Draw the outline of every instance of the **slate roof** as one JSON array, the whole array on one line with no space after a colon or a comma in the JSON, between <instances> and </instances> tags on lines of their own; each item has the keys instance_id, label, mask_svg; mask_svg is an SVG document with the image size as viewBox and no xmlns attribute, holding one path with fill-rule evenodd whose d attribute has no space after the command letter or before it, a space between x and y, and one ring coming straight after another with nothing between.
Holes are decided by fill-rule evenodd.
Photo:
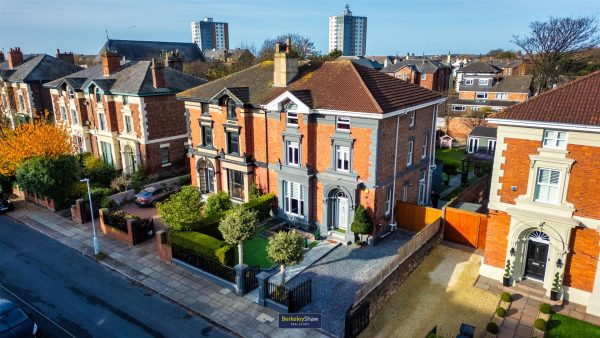
<instances>
[{"instance_id":1,"label":"slate roof","mask_svg":"<svg viewBox=\"0 0 600 338\"><path fill-rule=\"evenodd\" d=\"M498 67L482 61L475 61L470 63L469 63L461 68L456 72L463 73L485 73L492 74L501 73L502 69Z\"/></svg>"},{"instance_id":2,"label":"slate roof","mask_svg":"<svg viewBox=\"0 0 600 338\"><path fill-rule=\"evenodd\" d=\"M600 70L583 77L582 77L556 89L545 92L517 105L513 106L502 112L493 115L494 118L516 120L585 125L600 126Z\"/></svg>"},{"instance_id":3,"label":"slate roof","mask_svg":"<svg viewBox=\"0 0 600 338\"><path fill-rule=\"evenodd\" d=\"M140 41L132 40L120 40L108 39L96 57L95 62L101 62L101 55L108 47L110 51L117 52L127 61L135 61L150 60L153 58L160 58L163 52L178 50L184 62L199 61L206 61L200 49L195 43L179 42Z\"/></svg>"},{"instance_id":4,"label":"slate roof","mask_svg":"<svg viewBox=\"0 0 600 338\"><path fill-rule=\"evenodd\" d=\"M72 86L77 90L83 90L89 86L92 82L102 89L103 91L115 94L142 95L157 95L178 92L198 85L206 82L206 80L189 75L169 67L164 67L164 72L166 88L154 88L152 81L151 61L139 61L135 62L130 62L122 66L119 70L107 77L103 76L102 65L91 67L78 72L45 84L44 86L50 88L58 88L65 82Z\"/></svg>"},{"instance_id":5,"label":"slate roof","mask_svg":"<svg viewBox=\"0 0 600 338\"><path fill-rule=\"evenodd\" d=\"M477 81L474 81L474 84L469 86L462 83L459 87L459 91L495 92L525 93L529 93L533 78L533 75L513 75L511 76L506 76L502 77L495 83L491 86L481 86L477 85Z\"/></svg>"},{"instance_id":6,"label":"slate roof","mask_svg":"<svg viewBox=\"0 0 600 338\"><path fill-rule=\"evenodd\" d=\"M5 81L16 82L35 82L42 81L42 83L47 82L78 71L82 69L82 68L45 54L41 54L39 55L31 56L21 64L12 69L0 70L0 78Z\"/></svg>"},{"instance_id":7,"label":"slate roof","mask_svg":"<svg viewBox=\"0 0 600 338\"><path fill-rule=\"evenodd\" d=\"M520 103L519 101L496 100L479 99L456 99L451 102L451 104L462 105L473 105L480 106L501 107L508 107Z\"/></svg>"},{"instance_id":8,"label":"slate roof","mask_svg":"<svg viewBox=\"0 0 600 338\"><path fill-rule=\"evenodd\" d=\"M405 66L409 66L414 69L420 73L435 73L438 69L443 68L450 68L445 64L437 60L421 59L407 59L409 60L398 61L397 63L391 64L386 67L384 67L381 71L385 73L394 73L396 72Z\"/></svg>"},{"instance_id":9,"label":"slate roof","mask_svg":"<svg viewBox=\"0 0 600 338\"><path fill-rule=\"evenodd\" d=\"M244 87L244 99L238 97L243 103L258 107L267 104L285 91L289 91L313 109L325 109L382 114L415 105L443 98L438 93L389 76L378 71L347 61L331 61L323 63L304 63L299 66L299 75L286 87L273 87L273 61L266 61L231 75L185 91L177 95L181 99L207 102L225 88L230 89L234 88L239 91Z\"/></svg>"},{"instance_id":10,"label":"slate roof","mask_svg":"<svg viewBox=\"0 0 600 338\"><path fill-rule=\"evenodd\" d=\"M522 65L522 60L493 60L489 63L492 65L499 68L513 68L519 66L521 63Z\"/></svg>"},{"instance_id":11,"label":"slate roof","mask_svg":"<svg viewBox=\"0 0 600 338\"><path fill-rule=\"evenodd\" d=\"M378 60L363 56L341 56L336 59L336 60L341 61L350 61L363 66L373 69L380 70L384 67L383 63L380 63Z\"/></svg>"},{"instance_id":12,"label":"slate roof","mask_svg":"<svg viewBox=\"0 0 600 338\"><path fill-rule=\"evenodd\" d=\"M243 55L246 53L253 56L251 52L247 49L235 48L237 49L227 50L228 51L222 50L218 50L214 49L206 50L202 53L207 61L212 60L217 60L224 61L225 52L227 52L227 59L236 61Z\"/></svg>"},{"instance_id":13,"label":"slate roof","mask_svg":"<svg viewBox=\"0 0 600 338\"><path fill-rule=\"evenodd\" d=\"M475 126L469 135L470 136L475 136L491 138L496 138L497 136L497 128L481 126Z\"/></svg>"}]
</instances>

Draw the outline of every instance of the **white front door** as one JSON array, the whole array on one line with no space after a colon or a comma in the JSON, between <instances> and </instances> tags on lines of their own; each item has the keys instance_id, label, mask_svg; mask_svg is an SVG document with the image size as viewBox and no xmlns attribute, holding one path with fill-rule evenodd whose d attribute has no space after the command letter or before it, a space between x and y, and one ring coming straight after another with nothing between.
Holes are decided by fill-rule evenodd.
<instances>
[{"instance_id":1,"label":"white front door","mask_svg":"<svg viewBox=\"0 0 600 338\"><path fill-rule=\"evenodd\" d=\"M337 217L338 221L337 227L343 229L347 229L348 227L348 199L343 197L338 197L338 213Z\"/></svg>"},{"instance_id":2,"label":"white front door","mask_svg":"<svg viewBox=\"0 0 600 338\"><path fill-rule=\"evenodd\" d=\"M493 152L495 151L496 144L496 140L488 140L488 152L492 153Z\"/></svg>"},{"instance_id":3,"label":"white front door","mask_svg":"<svg viewBox=\"0 0 600 338\"><path fill-rule=\"evenodd\" d=\"M477 138L469 138L468 145L468 153L473 153L477 151L479 147L479 139Z\"/></svg>"}]
</instances>

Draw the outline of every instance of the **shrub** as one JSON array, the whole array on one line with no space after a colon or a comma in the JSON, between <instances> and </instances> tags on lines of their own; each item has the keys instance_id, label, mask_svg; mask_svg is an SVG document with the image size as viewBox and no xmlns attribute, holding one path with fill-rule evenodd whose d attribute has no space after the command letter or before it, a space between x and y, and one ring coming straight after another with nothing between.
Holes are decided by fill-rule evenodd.
<instances>
[{"instance_id":1,"label":"shrub","mask_svg":"<svg viewBox=\"0 0 600 338\"><path fill-rule=\"evenodd\" d=\"M111 182L117 175L115 168L111 165L106 163L102 160L98 158L91 156L87 156L82 158L82 176L90 179L90 184L98 186L106 187L110 186Z\"/></svg>"},{"instance_id":2,"label":"shrub","mask_svg":"<svg viewBox=\"0 0 600 338\"><path fill-rule=\"evenodd\" d=\"M550 314L552 313L552 309L550 304L546 303L542 303L539 308L539 311L544 314Z\"/></svg>"},{"instance_id":3,"label":"shrub","mask_svg":"<svg viewBox=\"0 0 600 338\"><path fill-rule=\"evenodd\" d=\"M496 334L499 332L499 328L497 324L493 322L489 322L486 327L486 329L489 333Z\"/></svg>"},{"instance_id":4,"label":"shrub","mask_svg":"<svg viewBox=\"0 0 600 338\"><path fill-rule=\"evenodd\" d=\"M128 213L122 210L117 210L113 212L109 212L109 215L127 220L128 219L138 220L142 219L138 216L137 215ZM107 212L109 211L104 211Z\"/></svg>"},{"instance_id":5,"label":"shrub","mask_svg":"<svg viewBox=\"0 0 600 338\"><path fill-rule=\"evenodd\" d=\"M16 172L16 179L21 189L31 193L36 193L55 200L59 205L63 205L69 194L73 185L79 181L80 175L80 169L75 157L71 155L62 155L55 159L51 159L46 157L38 157L32 158L22 163L18 168Z\"/></svg>"},{"instance_id":6,"label":"shrub","mask_svg":"<svg viewBox=\"0 0 600 338\"><path fill-rule=\"evenodd\" d=\"M204 214L208 216L224 211L228 210L232 208L232 203L229 196L226 192L221 191L221 192L212 195L208 197L204 210Z\"/></svg>"},{"instance_id":7,"label":"shrub","mask_svg":"<svg viewBox=\"0 0 600 338\"><path fill-rule=\"evenodd\" d=\"M156 203L158 213L164 222L172 231L186 231L196 227L200 222L202 218L201 213L201 204L199 191L194 186L184 186L180 191L170 196L166 201Z\"/></svg>"},{"instance_id":8,"label":"shrub","mask_svg":"<svg viewBox=\"0 0 600 338\"><path fill-rule=\"evenodd\" d=\"M110 186L114 191L123 192L127 190L128 190L132 183L132 182L131 178L125 175L121 175L114 178L111 182Z\"/></svg>"},{"instance_id":9,"label":"shrub","mask_svg":"<svg viewBox=\"0 0 600 338\"><path fill-rule=\"evenodd\" d=\"M183 186L188 185L191 183L191 175L189 174L188 174L181 176L179 179L179 186Z\"/></svg>"},{"instance_id":10,"label":"shrub","mask_svg":"<svg viewBox=\"0 0 600 338\"><path fill-rule=\"evenodd\" d=\"M545 330L546 332L547 324L546 320L541 318L537 318L534 323L534 327L539 330L544 332Z\"/></svg>"},{"instance_id":11,"label":"shrub","mask_svg":"<svg viewBox=\"0 0 600 338\"><path fill-rule=\"evenodd\" d=\"M506 309L502 307L498 306L496 310L496 314L500 317L505 317L506 313Z\"/></svg>"},{"instance_id":12,"label":"shrub","mask_svg":"<svg viewBox=\"0 0 600 338\"><path fill-rule=\"evenodd\" d=\"M355 211L354 219L351 225L351 231L357 234L363 235L364 234L371 234L372 230L372 226L364 207L359 204Z\"/></svg>"},{"instance_id":13,"label":"shrub","mask_svg":"<svg viewBox=\"0 0 600 338\"><path fill-rule=\"evenodd\" d=\"M277 200L275 194L268 194L262 195L242 205L247 209L249 209L257 211L257 216L259 221L267 219L271 217L271 212L274 208L276 204Z\"/></svg>"},{"instance_id":14,"label":"shrub","mask_svg":"<svg viewBox=\"0 0 600 338\"><path fill-rule=\"evenodd\" d=\"M142 188L146 179L146 172L144 168L140 168L134 172L131 176L131 183L136 193L142 190Z\"/></svg>"},{"instance_id":15,"label":"shrub","mask_svg":"<svg viewBox=\"0 0 600 338\"><path fill-rule=\"evenodd\" d=\"M512 297L510 293L506 292L502 292L501 296L501 300L505 302L510 302L512 301Z\"/></svg>"},{"instance_id":16,"label":"shrub","mask_svg":"<svg viewBox=\"0 0 600 338\"><path fill-rule=\"evenodd\" d=\"M201 256L216 260L223 264L230 266L234 263L234 256L235 250L233 250L234 246L229 245L224 242L210 236L196 232L169 232L169 238L172 244L191 251Z\"/></svg>"},{"instance_id":17,"label":"shrub","mask_svg":"<svg viewBox=\"0 0 600 338\"><path fill-rule=\"evenodd\" d=\"M243 241L251 239L257 233L257 212L253 210L244 208L243 206L237 206L225 215L221 220L218 227L225 241L229 244L239 246L239 263L243 265Z\"/></svg>"},{"instance_id":18,"label":"shrub","mask_svg":"<svg viewBox=\"0 0 600 338\"><path fill-rule=\"evenodd\" d=\"M100 188L96 187L90 189L90 192L92 199L93 204L97 207L103 208L107 208L109 203L109 201L108 197L111 193L110 189L106 188ZM87 190L82 197L83 199L88 200L88 195Z\"/></svg>"},{"instance_id":19,"label":"shrub","mask_svg":"<svg viewBox=\"0 0 600 338\"><path fill-rule=\"evenodd\" d=\"M254 199L258 198L263 195L262 192L256 183L252 182L249 187L249 197L250 201L254 200Z\"/></svg>"}]
</instances>

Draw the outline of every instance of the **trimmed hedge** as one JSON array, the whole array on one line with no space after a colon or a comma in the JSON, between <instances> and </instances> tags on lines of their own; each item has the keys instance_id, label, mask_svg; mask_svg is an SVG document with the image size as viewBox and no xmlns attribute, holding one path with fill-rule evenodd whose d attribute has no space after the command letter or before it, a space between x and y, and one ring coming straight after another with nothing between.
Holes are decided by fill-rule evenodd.
<instances>
[{"instance_id":1,"label":"trimmed hedge","mask_svg":"<svg viewBox=\"0 0 600 338\"><path fill-rule=\"evenodd\" d=\"M499 317L503 317L502 318L506 316L506 309L502 307L497 307L496 312L496 313Z\"/></svg>"},{"instance_id":2,"label":"trimmed hedge","mask_svg":"<svg viewBox=\"0 0 600 338\"><path fill-rule=\"evenodd\" d=\"M234 246L229 245L213 237L198 232L190 231L184 232L169 232L169 238L172 244L179 246L183 248L194 252L199 255L212 259L214 259L225 265L230 266L234 265L234 255L235 253Z\"/></svg>"},{"instance_id":3,"label":"trimmed hedge","mask_svg":"<svg viewBox=\"0 0 600 338\"><path fill-rule=\"evenodd\" d=\"M265 194L247 203L241 204L244 208L258 211L258 220L262 221L270 217L270 211L276 206L276 196L272 194ZM227 210L204 217L199 224L195 225L192 230L200 232L209 235L218 239L222 239L222 235L218 229L219 222L226 214L231 211Z\"/></svg>"},{"instance_id":4,"label":"trimmed hedge","mask_svg":"<svg viewBox=\"0 0 600 338\"><path fill-rule=\"evenodd\" d=\"M550 314L552 313L552 309L550 304L546 303L544 303L540 305L539 310L541 313L546 314Z\"/></svg>"},{"instance_id":5,"label":"trimmed hedge","mask_svg":"<svg viewBox=\"0 0 600 338\"><path fill-rule=\"evenodd\" d=\"M510 293L506 292L502 292L501 296L501 300L505 302L510 302L512 301L512 297Z\"/></svg>"},{"instance_id":6,"label":"trimmed hedge","mask_svg":"<svg viewBox=\"0 0 600 338\"><path fill-rule=\"evenodd\" d=\"M499 328L497 324L494 322L489 322L486 327L486 330L491 333L493 334L497 334L499 332Z\"/></svg>"},{"instance_id":7,"label":"trimmed hedge","mask_svg":"<svg viewBox=\"0 0 600 338\"><path fill-rule=\"evenodd\" d=\"M545 332L547 328L547 323L544 319L540 318L539 318L535 320L534 325L535 328L543 332Z\"/></svg>"}]
</instances>

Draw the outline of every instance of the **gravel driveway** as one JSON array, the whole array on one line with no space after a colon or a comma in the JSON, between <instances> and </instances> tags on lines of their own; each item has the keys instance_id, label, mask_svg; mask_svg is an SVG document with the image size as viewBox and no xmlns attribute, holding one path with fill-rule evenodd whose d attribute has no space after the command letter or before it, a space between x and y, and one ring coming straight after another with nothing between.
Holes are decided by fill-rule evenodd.
<instances>
[{"instance_id":1,"label":"gravel driveway","mask_svg":"<svg viewBox=\"0 0 600 338\"><path fill-rule=\"evenodd\" d=\"M378 272L380 268L393 258L400 247L410 239L409 234L398 231L371 247L354 248L350 246L340 246L297 276L290 284L303 280L308 277L312 278L312 302L303 308L300 312L311 313L322 313L323 323L323 329L338 336L343 336L345 313L354 302L354 295L367 280Z\"/></svg>"},{"instance_id":2,"label":"gravel driveway","mask_svg":"<svg viewBox=\"0 0 600 338\"><path fill-rule=\"evenodd\" d=\"M418 268L410 275L406 281L384 306L380 312L372 319L370 324L360 337L424 337L437 324L439 334L445 337L455 337L462 322L476 326L476 337L485 337L485 328L494 312L499 300L499 295L494 295L472 286L477 278L481 260L481 256L442 245L438 245Z\"/></svg>"}]
</instances>

